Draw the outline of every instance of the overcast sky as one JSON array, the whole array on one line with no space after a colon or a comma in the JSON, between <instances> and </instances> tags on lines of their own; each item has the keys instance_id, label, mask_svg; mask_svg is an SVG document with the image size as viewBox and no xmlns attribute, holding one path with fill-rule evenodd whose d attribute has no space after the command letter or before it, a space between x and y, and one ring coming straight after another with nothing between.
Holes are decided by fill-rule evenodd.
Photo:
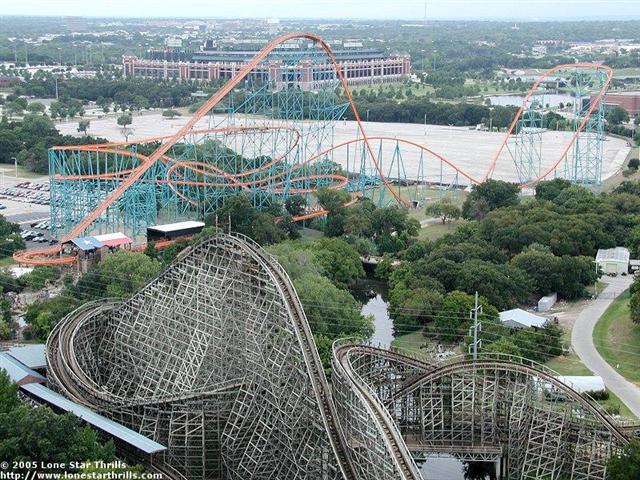
<instances>
[{"instance_id":1,"label":"overcast sky","mask_svg":"<svg viewBox=\"0 0 640 480\"><path fill-rule=\"evenodd\" d=\"M178 0L1 0L0 15L70 15L116 17L178 17L201 18L252 18L269 17L292 18L358 18L381 19L423 19L425 12L425 0ZM555 19L640 18L640 0L426 0L427 19L518 19L522 20Z\"/></svg>"}]
</instances>

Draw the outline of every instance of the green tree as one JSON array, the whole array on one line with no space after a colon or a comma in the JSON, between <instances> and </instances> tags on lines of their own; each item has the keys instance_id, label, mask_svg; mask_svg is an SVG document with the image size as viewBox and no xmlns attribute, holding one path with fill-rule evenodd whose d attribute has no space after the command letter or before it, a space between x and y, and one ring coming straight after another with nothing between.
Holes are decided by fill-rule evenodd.
<instances>
[{"instance_id":1,"label":"green tree","mask_svg":"<svg viewBox=\"0 0 640 480\"><path fill-rule=\"evenodd\" d=\"M637 291L631 295L630 300L629 309L630 307L630 314L631 320L635 323L640 323L640 292Z\"/></svg>"},{"instance_id":2,"label":"green tree","mask_svg":"<svg viewBox=\"0 0 640 480\"><path fill-rule=\"evenodd\" d=\"M98 270L102 279L106 286L106 297L112 297L123 298L131 295L140 289L148 282L159 274L161 268L160 263L155 260L151 259L142 253L132 252L122 250L109 255L103 260L95 266Z\"/></svg>"},{"instance_id":3,"label":"green tree","mask_svg":"<svg viewBox=\"0 0 640 480\"><path fill-rule=\"evenodd\" d=\"M628 113L625 109L621 107L616 105L607 109L606 118L607 122L611 125L618 125L629 122L630 117Z\"/></svg>"},{"instance_id":4,"label":"green tree","mask_svg":"<svg viewBox=\"0 0 640 480\"><path fill-rule=\"evenodd\" d=\"M59 270L48 266L40 266L34 268L32 271L23 275L20 280L28 287L33 290L38 290L43 288L50 281L57 279L60 275Z\"/></svg>"},{"instance_id":5,"label":"green tree","mask_svg":"<svg viewBox=\"0 0 640 480\"><path fill-rule=\"evenodd\" d=\"M572 186L571 182L565 179L558 178L549 181L545 181L538 183L535 187L535 195L536 199L541 200L545 200L552 201L563 191L568 188Z\"/></svg>"},{"instance_id":6,"label":"green tree","mask_svg":"<svg viewBox=\"0 0 640 480\"><path fill-rule=\"evenodd\" d=\"M79 121L77 129L78 132L84 133L86 134L88 129L89 129L90 124L90 120L86 119L84 119Z\"/></svg>"},{"instance_id":7,"label":"green tree","mask_svg":"<svg viewBox=\"0 0 640 480\"><path fill-rule=\"evenodd\" d=\"M306 198L301 195L293 195L286 198L284 205L287 212L292 216L298 216L303 214L305 210L306 206Z\"/></svg>"},{"instance_id":8,"label":"green tree","mask_svg":"<svg viewBox=\"0 0 640 480\"><path fill-rule=\"evenodd\" d=\"M30 102L27 107L27 111L31 113L43 113L46 109L45 105L39 102Z\"/></svg>"},{"instance_id":9,"label":"green tree","mask_svg":"<svg viewBox=\"0 0 640 480\"><path fill-rule=\"evenodd\" d=\"M442 302L442 306L436 316L432 327L434 334L444 341L449 342L459 342L466 334L471 322L469 313L475 305L475 301L474 296L460 291L453 291L446 294ZM483 324L497 321L498 313L497 308L490 304L486 298L480 297L479 302L483 309L479 319Z\"/></svg>"},{"instance_id":10,"label":"green tree","mask_svg":"<svg viewBox=\"0 0 640 480\"><path fill-rule=\"evenodd\" d=\"M461 209L452 203L448 199L444 199L428 204L425 210L427 215L431 215L435 217L439 217L444 225L448 221L460 218L461 214Z\"/></svg>"},{"instance_id":11,"label":"green tree","mask_svg":"<svg viewBox=\"0 0 640 480\"><path fill-rule=\"evenodd\" d=\"M79 306L79 302L71 297L61 295L48 299L37 301L27 307L24 317L29 329L29 336L42 341L46 341L50 332L60 320Z\"/></svg>"},{"instance_id":12,"label":"green tree","mask_svg":"<svg viewBox=\"0 0 640 480\"><path fill-rule=\"evenodd\" d=\"M613 455L609 460L607 467L607 480L627 480L640 478L640 442L637 440L631 440L622 450L620 454Z\"/></svg>"},{"instance_id":13,"label":"green tree","mask_svg":"<svg viewBox=\"0 0 640 480\"><path fill-rule=\"evenodd\" d=\"M330 280L323 276L311 274L305 274L293 282L311 327L314 334L321 334L333 339L340 337L353 335L362 338L366 338L370 336L373 330L371 318L360 315L360 305L348 291L337 288Z\"/></svg>"},{"instance_id":14,"label":"green tree","mask_svg":"<svg viewBox=\"0 0 640 480\"><path fill-rule=\"evenodd\" d=\"M517 184L497 180L489 179L482 183L474 185L471 192L464 201L462 208L462 216L469 219L482 219L491 211L499 208L517 205L519 200L518 196L519 190Z\"/></svg>"},{"instance_id":15,"label":"green tree","mask_svg":"<svg viewBox=\"0 0 640 480\"><path fill-rule=\"evenodd\" d=\"M181 114L179 111L172 109L167 109L162 112L162 116L167 118L172 119L176 117L181 116Z\"/></svg>"},{"instance_id":16,"label":"green tree","mask_svg":"<svg viewBox=\"0 0 640 480\"><path fill-rule=\"evenodd\" d=\"M348 288L354 286L358 279L364 277L365 274L359 254L350 244L341 239L335 238L326 238L315 241L311 248L314 253L315 262L321 267L323 273L339 288Z\"/></svg>"}]
</instances>

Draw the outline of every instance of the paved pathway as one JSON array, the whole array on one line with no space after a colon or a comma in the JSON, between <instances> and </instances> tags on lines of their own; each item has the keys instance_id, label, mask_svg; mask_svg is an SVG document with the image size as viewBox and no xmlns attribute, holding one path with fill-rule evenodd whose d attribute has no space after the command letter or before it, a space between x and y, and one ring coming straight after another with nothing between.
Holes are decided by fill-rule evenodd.
<instances>
[{"instance_id":1,"label":"paved pathway","mask_svg":"<svg viewBox=\"0 0 640 480\"><path fill-rule=\"evenodd\" d=\"M598 320L615 298L628 288L633 280L632 276L610 278L606 277L602 280L610 283L598 298L592 301L578 316L572 330L571 340L574 351L581 358L583 362L594 374L602 377L606 386L625 403L636 416L640 419L640 387L628 381L621 375L600 356L593 343L593 330Z\"/></svg>"}]
</instances>

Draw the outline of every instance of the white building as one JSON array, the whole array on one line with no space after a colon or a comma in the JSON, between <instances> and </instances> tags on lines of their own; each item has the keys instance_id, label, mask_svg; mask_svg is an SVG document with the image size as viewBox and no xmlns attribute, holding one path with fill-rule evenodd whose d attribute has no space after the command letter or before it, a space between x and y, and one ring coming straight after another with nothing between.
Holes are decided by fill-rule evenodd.
<instances>
[{"instance_id":1,"label":"white building","mask_svg":"<svg viewBox=\"0 0 640 480\"><path fill-rule=\"evenodd\" d=\"M548 318L536 315L521 309L518 308L505 311L499 313L501 322L507 327L519 329L529 328L533 327L538 328L544 327L549 320Z\"/></svg>"},{"instance_id":2,"label":"white building","mask_svg":"<svg viewBox=\"0 0 640 480\"><path fill-rule=\"evenodd\" d=\"M627 273L629 268L630 253L628 249L623 247L617 247L609 249L599 249L596 256L596 262L601 270L604 274L618 274Z\"/></svg>"}]
</instances>

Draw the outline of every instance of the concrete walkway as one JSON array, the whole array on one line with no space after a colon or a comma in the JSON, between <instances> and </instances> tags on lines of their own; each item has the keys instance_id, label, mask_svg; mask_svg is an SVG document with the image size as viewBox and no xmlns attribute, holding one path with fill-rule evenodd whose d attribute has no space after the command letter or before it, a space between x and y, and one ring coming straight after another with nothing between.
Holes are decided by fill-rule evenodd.
<instances>
[{"instance_id":1,"label":"concrete walkway","mask_svg":"<svg viewBox=\"0 0 640 480\"><path fill-rule=\"evenodd\" d=\"M571 341L574 351L594 374L602 377L607 388L620 398L635 415L640 419L640 387L628 381L622 376L600 356L593 343L593 330L598 320L616 297L629 287L633 280L632 276L610 278L603 276L602 281L608 282L608 285L598 298L592 301L578 316L572 330Z\"/></svg>"}]
</instances>

